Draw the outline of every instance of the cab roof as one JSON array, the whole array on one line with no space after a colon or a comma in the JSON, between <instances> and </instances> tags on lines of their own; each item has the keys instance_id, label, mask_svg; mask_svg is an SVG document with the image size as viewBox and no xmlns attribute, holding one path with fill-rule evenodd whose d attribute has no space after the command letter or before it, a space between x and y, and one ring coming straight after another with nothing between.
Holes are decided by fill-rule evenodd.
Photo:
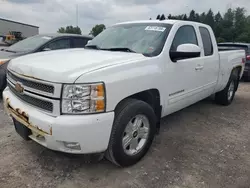
<instances>
[{"instance_id":1,"label":"cab roof","mask_svg":"<svg viewBox=\"0 0 250 188\"><path fill-rule=\"evenodd\" d=\"M159 23L172 24L172 25L182 22L184 22L188 24L195 25L203 26L208 27L208 25L202 23L190 21L179 20L175 20L167 19L165 20L143 20L131 21L123 22L115 24L116 25L125 24L129 24L144 23Z\"/></svg>"},{"instance_id":2,"label":"cab roof","mask_svg":"<svg viewBox=\"0 0 250 188\"><path fill-rule=\"evenodd\" d=\"M89 35L82 35L76 34L62 33L47 33L49 34L45 33L47 34L39 34L37 35L43 36L47 36L53 38L60 37L64 37L62 36L67 37L81 37L88 38L92 39L93 37Z\"/></svg>"}]
</instances>

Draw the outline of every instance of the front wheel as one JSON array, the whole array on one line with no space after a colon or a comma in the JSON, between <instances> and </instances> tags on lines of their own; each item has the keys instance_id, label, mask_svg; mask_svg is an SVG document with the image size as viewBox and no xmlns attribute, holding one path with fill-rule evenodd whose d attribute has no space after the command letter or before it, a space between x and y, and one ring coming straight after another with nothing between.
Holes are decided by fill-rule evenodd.
<instances>
[{"instance_id":1,"label":"front wheel","mask_svg":"<svg viewBox=\"0 0 250 188\"><path fill-rule=\"evenodd\" d=\"M221 91L215 94L215 99L216 103L223 105L225 105L226 106L231 104L234 98L236 90L237 90L238 84L239 82L238 75L236 75L232 73L227 84L227 85L224 90Z\"/></svg>"},{"instance_id":2,"label":"front wheel","mask_svg":"<svg viewBox=\"0 0 250 188\"><path fill-rule=\"evenodd\" d=\"M121 166L129 166L134 164L138 162L147 152L151 145L155 135L156 127L156 116L152 107L148 104L142 101L134 99L127 99L121 103L115 111L115 118L111 135L109 146L106 152L106 158L116 165Z\"/></svg>"}]
</instances>

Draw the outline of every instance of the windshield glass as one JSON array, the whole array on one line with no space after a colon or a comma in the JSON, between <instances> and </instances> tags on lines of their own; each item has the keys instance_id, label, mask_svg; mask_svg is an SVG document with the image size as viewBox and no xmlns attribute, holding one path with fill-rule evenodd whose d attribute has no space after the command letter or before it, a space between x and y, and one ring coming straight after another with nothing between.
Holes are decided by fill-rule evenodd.
<instances>
[{"instance_id":1,"label":"windshield glass","mask_svg":"<svg viewBox=\"0 0 250 188\"><path fill-rule=\"evenodd\" d=\"M86 47L96 46L97 49L103 50L126 49L130 49L127 51L145 54L153 56L160 54L165 43L167 37L172 26L171 24L159 23L133 23L131 24L122 24L113 26L105 30L93 39Z\"/></svg>"},{"instance_id":2,"label":"windshield glass","mask_svg":"<svg viewBox=\"0 0 250 188\"><path fill-rule=\"evenodd\" d=\"M15 52L20 52L29 51L33 50L47 42L52 39L51 37L39 35L35 35L37 36L30 37L14 44L10 46L7 50Z\"/></svg>"}]
</instances>

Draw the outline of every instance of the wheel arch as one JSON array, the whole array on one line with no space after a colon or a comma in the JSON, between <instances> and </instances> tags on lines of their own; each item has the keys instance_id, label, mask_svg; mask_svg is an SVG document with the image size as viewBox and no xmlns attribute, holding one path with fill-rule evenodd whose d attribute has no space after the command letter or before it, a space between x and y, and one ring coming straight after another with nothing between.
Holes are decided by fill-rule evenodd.
<instances>
[{"instance_id":1,"label":"wheel arch","mask_svg":"<svg viewBox=\"0 0 250 188\"><path fill-rule=\"evenodd\" d=\"M236 92L238 89L239 83L241 76L242 70L242 66L237 66L233 68L231 72L231 74L235 74L236 77L237 75L238 83L237 81Z\"/></svg>"},{"instance_id":2,"label":"wheel arch","mask_svg":"<svg viewBox=\"0 0 250 188\"><path fill-rule=\"evenodd\" d=\"M158 89L149 89L131 95L123 99L117 104L115 108L115 113L116 111L116 110L123 101L129 98L131 98L143 101L150 105L153 109L155 113L157 120L157 130L159 130L160 126L160 122L162 111L162 107L161 102L160 93Z\"/></svg>"}]
</instances>

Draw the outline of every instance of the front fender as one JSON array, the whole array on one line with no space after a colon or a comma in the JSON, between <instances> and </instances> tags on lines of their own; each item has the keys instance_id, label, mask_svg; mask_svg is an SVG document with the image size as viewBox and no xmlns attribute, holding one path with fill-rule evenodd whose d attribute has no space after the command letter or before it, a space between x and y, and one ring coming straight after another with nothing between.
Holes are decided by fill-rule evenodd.
<instances>
[{"instance_id":1,"label":"front fender","mask_svg":"<svg viewBox=\"0 0 250 188\"><path fill-rule=\"evenodd\" d=\"M152 89L157 89L161 93L162 89L161 86L163 85L162 72L163 69L160 67L160 63L154 58L148 58L150 59L137 62L132 62L125 64L110 67L92 72L89 74L83 75L75 81L78 83L96 82L100 81L105 83L107 100L106 109L108 111L113 111L119 102L131 95L147 90ZM163 101L160 101L162 106Z\"/></svg>"}]
</instances>

